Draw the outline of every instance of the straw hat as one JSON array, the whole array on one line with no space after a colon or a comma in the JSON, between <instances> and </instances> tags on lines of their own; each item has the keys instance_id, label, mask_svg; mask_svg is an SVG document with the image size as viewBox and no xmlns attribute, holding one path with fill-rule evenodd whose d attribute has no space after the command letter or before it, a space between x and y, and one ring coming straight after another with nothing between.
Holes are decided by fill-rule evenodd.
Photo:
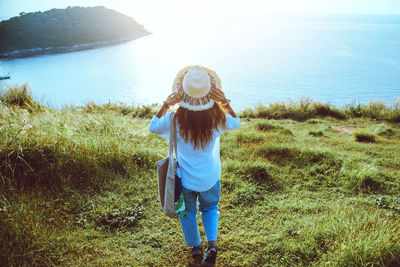
<instances>
[{"instance_id":1,"label":"straw hat","mask_svg":"<svg viewBox=\"0 0 400 267\"><path fill-rule=\"evenodd\" d=\"M180 106L184 107L190 110L196 111L205 110L211 108L214 104L214 102L209 95L211 88L214 87L221 89L221 83L220 79L217 74L213 71L207 68L197 65L193 66L188 66L181 70L177 75L175 79L172 87L172 91L176 93L183 90L183 98L181 102L180 101Z\"/></svg>"}]
</instances>

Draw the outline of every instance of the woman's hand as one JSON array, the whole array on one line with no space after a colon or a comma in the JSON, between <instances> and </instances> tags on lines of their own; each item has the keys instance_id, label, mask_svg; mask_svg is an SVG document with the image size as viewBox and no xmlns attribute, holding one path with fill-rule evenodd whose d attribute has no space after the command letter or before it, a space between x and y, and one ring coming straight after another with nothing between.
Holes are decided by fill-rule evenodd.
<instances>
[{"instance_id":1,"label":"woman's hand","mask_svg":"<svg viewBox=\"0 0 400 267\"><path fill-rule=\"evenodd\" d=\"M230 100L229 100L226 98L224 93L219 89L215 87L212 87L210 91L210 95L213 100L220 103L225 112L229 114L233 117L236 117L236 115L230 105Z\"/></svg>"},{"instance_id":2,"label":"woman's hand","mask_svg":"<svg viewBox=\"0 0 400 267\"><path fill-rule=\"evenodd\" d=\"M178 103L182 100L183 96L183 92L181 91L182 92L174 93L170 94L164 102L164 103L168 105L168 107L170 107Z\"/></svg>"},{"instance_id":3,"label":"woman's hand","mask_svg":"<svg viewBox=\"0 0 400 267\"><path fill-rule=\"evenodd\" d=\"M211 98L215 101L223 104L228 102L228 101L225 96L226 95L222 92L223 91L217 88L213 87L212 88L210 91L210 94Z\"/></svg>"},{"instance_id":4,"label":"woman's hand","mask_svg":"<svg viewBox=\"0 0 400 267\"><path fill-rule=\"evenodd\" d=\"M182 100L183 96L183 92L181 91L179 92L170 94L165 101L164 101L162 106L158 113L157 112L156 117L160 118L165 115L167 111L169 108L170 107L178 103Z\"/></svg>"}]
</instances>

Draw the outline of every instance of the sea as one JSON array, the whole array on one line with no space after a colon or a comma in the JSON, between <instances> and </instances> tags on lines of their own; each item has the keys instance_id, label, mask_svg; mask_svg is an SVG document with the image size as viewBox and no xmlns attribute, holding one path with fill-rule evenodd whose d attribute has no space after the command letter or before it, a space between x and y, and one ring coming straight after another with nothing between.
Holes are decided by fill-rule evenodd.
<instances>
[{"instance_id":1,"label":"sea","mask_svg":"<svg viewBox=\"0 0 400 267\"><path fill-rule=\"evenodd\" d=\"M28 83L35 98L44 104L57 108L94 102L99 104L110 103L122 103L130 105L144 105L162 102L171 92L172 83L179 70L189 65L201 65L217 71L222 81L222 89L234 108L238 110L276 102L297 101L307 99L339 106L365 104L371 101L383 101L390 105L400 100L400 16L392 15L331 15L289 16L259 15L240 17L211 17L197 21L174 18L155 30L150 35L128 42L101 48L58 54L48 54L31 57L0 61L0 76L10 75L11 79L2 82L2 87Z\"/></svg>"}]
</instances>

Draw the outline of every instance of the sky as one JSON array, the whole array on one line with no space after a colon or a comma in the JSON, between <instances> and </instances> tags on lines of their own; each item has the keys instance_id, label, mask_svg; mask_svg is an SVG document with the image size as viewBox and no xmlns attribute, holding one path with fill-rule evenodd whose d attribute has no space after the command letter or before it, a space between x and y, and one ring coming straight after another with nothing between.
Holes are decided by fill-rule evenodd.
<instances>
[{"instance_id":1,"label":"sky","mask_svg":"<svg viewBox=\"0 0 400 267\"><path fill-rule=\"evenodd\" d=\"M184 18L192 20L197 20L211 16L233 16L242 15L289 14L305 13L318 14L400 14L400 0L201 0L203 1L195 0L33 0L0 0L0 19L6 19L10 17L15 16L22 12L44 11L54 8L64 8L68 6L96 6L101 5L128 15L134 18L140 23L151 28L153 25L162 24L165 18Z\"/></svg>"}]
</instances>

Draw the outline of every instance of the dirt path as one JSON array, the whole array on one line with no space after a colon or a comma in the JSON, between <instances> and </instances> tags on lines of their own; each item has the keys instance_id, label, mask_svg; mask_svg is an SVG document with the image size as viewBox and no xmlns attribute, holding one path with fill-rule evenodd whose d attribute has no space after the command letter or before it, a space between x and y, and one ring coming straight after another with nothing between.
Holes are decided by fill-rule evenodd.
<instances>
[{"instance_id":1,"label":"dirt path","mask_svg":"<svg viewBox=\"0 0 400 267\"><path fill-rule=\"evenodd\" d=\"M355 130L359 128L360 127L354 126L331 126L331 128L339 132L339 134L348 134Z\"/></svg>"}]
</instances>

